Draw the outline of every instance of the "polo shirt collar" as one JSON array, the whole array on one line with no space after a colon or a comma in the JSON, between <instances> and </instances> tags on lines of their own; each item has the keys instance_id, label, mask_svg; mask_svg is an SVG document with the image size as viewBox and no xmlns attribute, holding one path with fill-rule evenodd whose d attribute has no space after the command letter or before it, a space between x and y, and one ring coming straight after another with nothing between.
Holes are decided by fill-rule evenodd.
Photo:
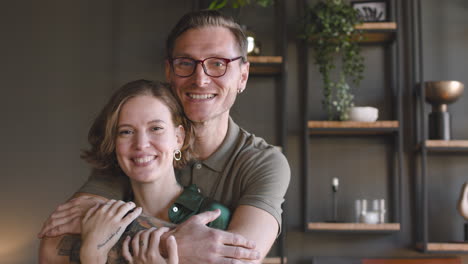
<instances>
[{"instance_id":1,"label":"polo shirt collar","mask_svg":"<svg viewBox=\"0 0 468 264\"><path fill-rule=\"evenodd\" d=\"M229 117L227 133L220 147L210 157L203 161L203 164L208 167L215 171L220 172L222 171L228 161L232 158L231 155L235 149L236 144L235 144L238 138L239 133L240 129L238 125L233 121L231 117Z\"/></svg>"}]
</instances>

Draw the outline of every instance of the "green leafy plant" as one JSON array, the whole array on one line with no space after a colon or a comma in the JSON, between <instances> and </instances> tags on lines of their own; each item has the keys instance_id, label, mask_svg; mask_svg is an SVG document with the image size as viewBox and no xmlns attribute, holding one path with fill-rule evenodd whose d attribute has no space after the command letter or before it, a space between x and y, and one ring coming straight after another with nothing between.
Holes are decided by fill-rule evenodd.
<instances>
[{"instance_id":1,"label":"green leafy plant","mask_svg":"<svg viewBox=\"0 0 468 264\"><path fill-rule=\"evenodd\" d=\"M360 48L356 41L362 37L361 31L355 29L355 25L361 23L357 11L348 4L340 0L322 0L307 9L303 22L303 32L301 36L309 41L314 51L314 61L317 66L322 77L324 87L323 92L324 98L322 102L330 120L347 120L349 108L354 106L352 93L347 81L350 80L354 85L358 86L363 78L364 64L364 60L360 53ZM341 58L341 66L338 73L338 81L334 81L332 77L333 70L337 68L334 61L338 58Z\"/></svg>"},{"instance_id":2,"label":"green leafy plant","mask_svg":"<svg viewBox=\"0 0 468 264\"><path fill-rule=\"evenodd\" d=\"M272 5L274 2L274 0L224 0L213 0L210 4L208 8L211 9L218 10L216 9L221 9L229 5L233 8L240 8L247 5L254 3L260 6L265 7Z\"/></svg>"}]
</instances>

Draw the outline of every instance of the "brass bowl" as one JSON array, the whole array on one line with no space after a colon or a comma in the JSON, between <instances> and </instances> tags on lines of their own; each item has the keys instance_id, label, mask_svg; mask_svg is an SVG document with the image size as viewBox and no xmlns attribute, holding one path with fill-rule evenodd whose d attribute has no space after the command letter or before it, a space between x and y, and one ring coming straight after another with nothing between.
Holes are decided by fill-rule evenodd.
<instances>
[{"instance_id":1,"label":"brass bowl","mask_svg":"<svg viewBox=\"0 0 468 264\"><path fill-rule=\"evenodd\" d=\"M426 101L434 106L445 104L449 104L456 101L462 95L464 88L463 82L455 81L429 81L425 83L425 97Z\"/></svg>"}]
</instances>

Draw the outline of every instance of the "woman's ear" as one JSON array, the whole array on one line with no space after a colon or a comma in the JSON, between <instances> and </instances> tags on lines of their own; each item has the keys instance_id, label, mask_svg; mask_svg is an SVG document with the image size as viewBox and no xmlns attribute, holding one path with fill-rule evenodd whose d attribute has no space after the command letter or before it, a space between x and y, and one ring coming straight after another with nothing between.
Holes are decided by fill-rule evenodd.
<instances>
[{"instance_id":1,"label":"woman's ear","mask_svg":"<svg viewBox=\"0 0 468 264\"><path fill-rule=\"evenodd\" d=\"M183 126L181 125L180 125L176 127L176 130L177 146L180 150L184 144L185 136L185 130Z\"/></svg>"}]
</instances>

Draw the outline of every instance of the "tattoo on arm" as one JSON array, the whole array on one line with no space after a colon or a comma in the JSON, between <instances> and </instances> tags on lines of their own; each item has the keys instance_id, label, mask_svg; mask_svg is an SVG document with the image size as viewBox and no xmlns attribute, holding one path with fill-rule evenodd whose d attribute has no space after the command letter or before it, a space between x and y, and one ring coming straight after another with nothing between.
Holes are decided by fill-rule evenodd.
<instances>
[{"instance_id":1,"label":"tattoo on arm","mask_svg":"<svg viewBox=\"0 0 468 264\"><path fill-rule=\"evenodd\" d=\"M141 230L145 230L154 227L167 227L171 228L176 226L175 225L155 218L146 216L145 215L141 215L130 224L119 239L119 241L113 246L108 255L108 264L114 264L127 263L127 261L123 258L122 253L122 246L124 239L128 236L132 237ZM60 256L69 256L71 263L80 263L80 255L81 239L80 235L65 235L60 242L57 248L57 254ZM101 244L98 245L98 249L99 248L105 245L114 236L120 231L120 227L115 233L111 235L108 239Z\"/></svg>"},{"instance_id":2,"label":"tattoo on arm","mask_svg":"<svg viewBox=\"0 0 468 264\"><path fill-rule=\"evenodd\" d=\"M109 242L121 229L121 227L120 227L115 231L117 232L112 233L108 239L107 237L107 240L102 243L97 245L97 249L100 249L101 248Z\"/></svg>"},{"instance_id":3,"label":"tattoo on arm","mask_svg":"<svg viewBox=\"0 0 468 264\"><path fill-rule=\"evenodd\" d=\"M80 263L79 258L79 251L81 244L81 239L79 235L65 235L61 240L59 243L57 247L57 254L60 256L69 256L71 264L72 263Z\"/></svg>"}]
</instances>

